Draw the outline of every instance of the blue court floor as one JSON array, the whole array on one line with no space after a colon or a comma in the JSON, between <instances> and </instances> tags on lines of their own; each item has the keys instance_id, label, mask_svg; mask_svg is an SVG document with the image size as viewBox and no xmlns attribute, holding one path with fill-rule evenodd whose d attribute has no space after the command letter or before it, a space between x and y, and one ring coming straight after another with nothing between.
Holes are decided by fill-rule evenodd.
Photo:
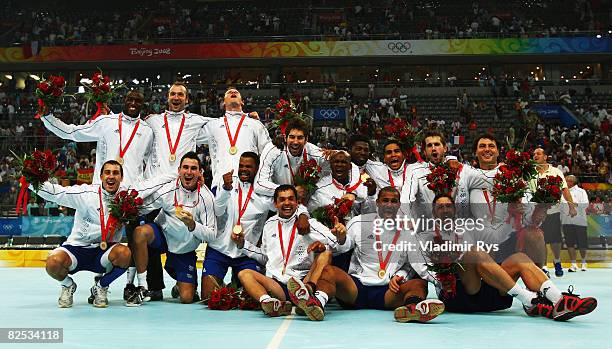
<instances>
[{"instance_id":1,"label":"blue court floor","mask_svg":"<svg viewBox=\"0 0 612 349\"><path fill-rule=\"evenodd\" d=\"M598 308L589 315L575 318L567 323L558 323L548 319L527 317L516 299L510 310L487 314L463 315L446 313L427 324L402 324L394 322L392 311L345 311L332 304L328 307L325 321L317 323L311 322L306 318L292 315L285 318L267 318L259 311L213 311L200 304L184 305L170 298L171 278L166 279L165 302L150 302L138 308L125 307L121 298L125 280L125 275L111 285L110 306L104 309L97 309L86 303L93 277L91 273L81 272L74 277L78 287L73 308L59 309L56 304L60 291L59 284L46 275L43 268L0 268L0 327L60 327L64 329L64 344L0 344L0 348L189 348L309 348L466 348L612 348L612 316L612 269L594 269L567 275L553 281L564 291L570 283L575 286L575 293L597 297L599 303Z\"/></svg>"}]
</instances>

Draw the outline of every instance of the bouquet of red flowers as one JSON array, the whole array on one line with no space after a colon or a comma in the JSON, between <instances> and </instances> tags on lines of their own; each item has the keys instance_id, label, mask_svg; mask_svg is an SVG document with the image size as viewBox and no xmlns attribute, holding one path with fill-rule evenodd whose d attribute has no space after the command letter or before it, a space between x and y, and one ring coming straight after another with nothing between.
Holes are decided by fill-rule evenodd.
<instances>
[{"instance_id":1,"label":"bouquet of red flowers","mask_svg":"<svg viewBox=\"0 0 612 349\"><path fill-rule=\"evenodd\" d=\"M385 137L398 141L401 145L402 150L407 153L412 153L418 162L422 161L420 155L416 149L415 143L418 132L402 118L394 117L387 121L387 122L384 126Z\"/></svg>"},{"instance_id":2,"label":"bouquet of red flowers","mask_svg":"<svg viewBox=\"0 0 612 349\"><path fill-rule=\"evenodd\" d=\"M530 154L527 152L522 152L515 149L511 149L506 152L505 163L507 167L513 170L515 174L516 174L525 181L528 181L538 176L537 175L536 162L532 160Z\"/></svg>"},{"instance_id":3,"label":"bouquet of red flowers","mask_svg":"<svg viewBox=\"0 0 612 349\"><path fill-rule=\"evenodd\" d=\"M462 253L459 251L449 250L451 251L442 251L441 249L431 248L433 249L426 254L430 262L426 264L428 271L435 273L435 278L444 286L442 291L446 296L451 298L455 296L456 292L456 282L457 282L455 274L460 270L465 270L459 260ZM440 237L436 235L433 242L434 245L444 245L445 241Z\"/></svg>"},{"instance_id":4,"label":"bouquet of red flowers","mask_svg":"<svg viewBox=\"0 0 612 349\"><path fill-rule=\"evenodd\" d=\"M81 83L87 91L85 94L88 103L92 101L97 105L97 110L90 120L91 121L95 120L102 112L103 105L110 103L112 99L116 94L115 90L120 86L112 86L109 76L103 75L101 70L94 73L91 78L91 82L86 82L82 81Z\"/></svg>"},{"instance_id":5,"label":"bouquet of red flowers","mask_svg":"<svg viewBox=\"0 0 612 349\"><path fill-rule=\"evenodd\" d=\"M320 179L322 169L314 159L310 159L307 161L302 161L297 172L294 176L294 182L296 186L303 186L306 190L308 194L312 193L316 188L316 184Z\"/></svg>"},{"instance_id":6,"label":"bouquet of red flowers","mask_svg":"<svg viewBox=\"0 0 612 349\"><path fill-rule=\"evenodd\" d=\"M546 203L555 204L559 202L561 198L562 192L563 179L559 176L549 176L542 178L537 179L537 187L531 199L532 202L541 203Z\"/></svg>"},{"instance_id":7,"label":"bouquet of red flowers","mask_svg":"<svg viewBox=\"0 0 612 349\"><path fill-rule=\"evenodd\" d=\"M21 211L26 212L26 208L29 199L27 190L30 183L33 187L35 192L39 190L43 183L49 180L55 172L57 167L57 160L52 151L47 149L43 151L36 150L31 154L27 154L22 157L17 156L14 152L12 152L16 159L15 167L22 174L19 181L21 187L18 196L16 212L19 215Z\"/></svg>"},{"instance_id":8,"label":"bouquet of red flowers","mask_svg":"<svg viewBox=\"0 0 612 349\"><path fill-rule=\"evenodd\" d=\"M297 109L293 101L288 101L284 99L280 99L275 106L274 113L275 111L275 120L273 124L274 126L279 128L282 135L285 135L286 128L289 122L293 119L304 119L304 116L302 112L297 112Z\"/></svg>"},{"instance_id":9,"label":"bouquet of red flowers","mask_svg":"<svg viewBox=\"0 0 612 349\"><path fill-rule=\"evenodd\" d=\"M236 289L232 287L223 287L212 291L212 292L207 304L209 309L216 310L230 310L235 308L239 306L240 302Z\"/></svg>"},{"instance_id":10,"label":"bouquet of red flowers","mask_svg":"<svg viewBox=\"0 0 612 349\"><path fill-rule=\"evenodd\" d=\"M239 303L238 308L242 310L257 310L261 309L261 305L259 301L254 299L244 290L243 290L238 295L239 299Z\"/></svg>"},{"instance_id":11,"label":"bouquet of red flowers","mask_svg":"<svg viewBox=\"0 0 612 349\"><path fill-rule=\"evenodd\" d=\"M511 168L506 165L501 165L498 172L495 176L493 183L493 191L492 193L496 200L503 203L514 203L520 201L526 192L527 190L527 183L522 177L518 168Z\"/></svg>"},{"instance_id":12,"label":"bouquet of red flowers","mask_svg":"<svg viewBox=\"0 0 612 349\"><path fill-rule=\"evenodd\" d=\"M36 120L46 113L51 105L59 103L63 98L64 93L64 89L66 84L65 78L61 76L51 75L50 74L49 78L38 83L35 93L38 98L38 111L35 116Z\"/></svg>"},{"instance_id":13,"label":"bouquet of red flowers","mask_svg":"<svg viewBox=\"0 0 612 349\"><path fill-rule=\"evenodd\" d=\"M140 215L140 211L144 203L142 198L138 196L138 191L131 189L130 191L126 190L119 191L109 203L110 214L119 222L127 224L127 223L135 221Z\"/></svg>"},{"instance_id":14,"label":"bouquet of red flowers","mask_svg":"<svg viewBox=\"0 0 612 349\"><path fill-rule=\"evenodd\" d=\"M330 204L322 207L316 208L312 213L312 217L324 225L331 229L334 227L335 217L341 224L345 224L345 218L350 214L353 202L353 201L348 199L342 198L334 198L334 204Z\"/></svg>"},{"instance_id":15,"label":"bouquet of red flowers","mask_svg":"<svg viewBox=\"0 0 612 349\"><path fill-rule=\"evenodd\" d=\"M430 164L430 173L425 177L428 183L427 187L431 190L437 195L442 194L451 194L452 190L457 184L457 175L458 169L454 168L450 166L449 162L443 162L436 165Z\"/></svg>"}]
</instances>

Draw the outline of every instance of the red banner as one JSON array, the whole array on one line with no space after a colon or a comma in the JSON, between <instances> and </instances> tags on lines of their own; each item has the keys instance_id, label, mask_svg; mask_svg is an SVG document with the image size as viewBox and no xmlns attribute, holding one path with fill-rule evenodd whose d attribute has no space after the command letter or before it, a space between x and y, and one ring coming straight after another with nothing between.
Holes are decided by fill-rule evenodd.
<instances>
[{"instance_id":1,"label":"red banner","mask_svg":"<svg viewBox=\"0 0 612 349\"><path fill-rule=\"evenodd\" d=\"M93 180L94 170L93 168L89 168L87 169L81 169L77 170L77 185L84 184L91 184Z\"/></svg>"}]
</instances>

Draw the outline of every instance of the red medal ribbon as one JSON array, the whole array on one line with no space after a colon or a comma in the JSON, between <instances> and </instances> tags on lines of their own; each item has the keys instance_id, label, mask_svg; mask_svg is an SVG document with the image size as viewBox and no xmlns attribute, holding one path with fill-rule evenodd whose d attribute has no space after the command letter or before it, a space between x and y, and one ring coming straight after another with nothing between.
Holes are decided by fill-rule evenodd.
<instances>
[{"instance_id":1,"label":"red medal ribbon","mask_svg":"<svg viewBox=\"0 0 612 349\"><path fill-rule=\"evenodd\" d=\"M122 148L122 121L123 113L120 113L118 120L119 138L120 142L119 147L119 155L122 159L123 158L133 139L136 133L140 123L140 119L137 121L135 126L131 134L129 139L124 148Z\"/></svg>"},{"instance_id":2,"label":"red medal ribbon","mask_svg":"<svg viewBox=\"0 0 612 349\"><path fill-rule=\"evenodd\" d=\"M395 185L392 174L390 169L388 169L388 174L390 185L393 187L395 187ZM402 186L405 181L405 177L407 166L404 162L404 167L402 177Z\"/></svg>"},{"instance_id":3,"label":"red medal ribbon","mask_svg":"<svg viewBox=\"0 0 612 349\"><path fill-rule=\"evenodd\" d=\"M170 154L175 154L178 147L178 146L181 136L185 122L185 114L183 113L182 119L175 143L173 145L171 139L167 116L167 113L164 113L164 122L166 134L170 152Z\"/></svg>"},{"instance_id":4,"label":"red medal ribbon","mask_svg":"<svg viewBox=\"0 0 612 349\"><path fill-rule=\"evenodd\" d=\"M384 270L386 273L386 269L391 257L393 253L393 250L388 251L383 262L382 249L382 243L380 238L380 234L374 234L375 236L376 242L380 243L381 244L381 248L377 250L378 254L379 264L380 270ZM401 233L401 230L398 230L395 234L392 241L392 245L395 245L397 242Z\"/></svg>"},{"instance_id":5,"label":"red medal ribbon","mask_svg":"<svg viewBox=\"0 0 612 349\"><path fill-rule=\"evenodd\" d=\"M98 101L97 103L96 101L97 110L94 115L93 115L89 121L90 122L94 121L102 112L102 108L104 104L102 102Z\"/></svg>"},{"instance_id":6,"label":"red medal ribbon","mask_svg":"<svg viewBox=\"0 0 612 349\"><path fill-rule=\"evenodd\" d=\"M109 241L112 237L115 231L116 222L116 218L110 214L108 220L104 221L104 209L102 199L102 195L101 191L103 187L101 185L98 189L100 209L99 213L100 213L101 237L101 241Z\"/></svg>"},{"instance_id":7,"label":"red medal ribbon","mask_svg":"<svg viewBox=\"0 0 612 349\"><path fill-rule=\"evenodd\" d=\"M46 108L47 108L45 103L44 100L39 98L37 101L37 103L41 112L36 114L34 117L36 119L40 119Z\"/></svg>"},{"instance_id":8,"label":"red medal ribbon","mask_svg":"<svg viewBox=\"0 0 612 349\"><path fill-rule=\"evenodd\" d=\"M283 239L282 234L282 225L279 219L278 223L277 228L278 226L278 233L280 244L282 255L284 259L283 271L283 273L286 268L291 253L297 227L297 218L293 225L290 237L290 239L287 251L285 252Z\"/></svg>"},{"instance_id":9,"label":"red medal ribbon","mask_svg":"<svg viewBox=\"0 0 612 349\"><path fill-rule=\"evenodd\" d=\"M347 193L351 193L357 189L357 188L361 185L362 181L360 177L358 181L355 185L351 186L348 184L344 186L332 178L332 182L336 188L337 188L346 192Z\"/></svg>"},{"instance_id":10,"label":"red medal ribbon","mask_svg":"<svg viewBox=\"0 0 612 349\"><path fill-rule=\"evenodd\" d=\"M226 131L230 145L230 147L235 147L239 133L240 130L244 120L245 120L247 114L243 114L238 124L234 137L232 138L229 125L227 120L227 116L224 116L224 122Z\"/></svg>"},{"instance_id":11,"label":"red medal ribbon","mask_svg":"<svg viewBox=\"0 0 612 349\"><path fill-rule=\"evenodd\" d=\"M177 178L175 187L174 196L174 206L177 207L179 206L182 207L192 208L197 206L199 204L200 196L200 184L198 181L197 188L197 199L196 203L192 206L182 205L184 204L179 204L178 201L176 193L178 191L179 187L179 182L180 178Z\"/></svg>"},{"instance_id":12,"label":"red medal ribbon","mask_svg":"<svg viewBox=\"0 0 612 349\"><path fill-rule=\"evenodd\" d=\"M497 203L495 196L493 199L493 204L491 207L490 200L487 189L484 188L482 189L484 197L488 206L488 209L491 216L491 220L492 222L495 216L496 206L496 201Z\"/></svg>"},{"instance_id":13,"label":"red medal ribbon","mask_svg":"<svg viewBox=\"0 0 612 349\"><path fill-rule=\"evenodd\" d=\"M254 186L252 185L250 186L244 205L242 205L242 189L240 185L239 186L238 207L238 216L237 225L240 225L241 219L246 210L252 194L253 192Z\"/></svg>"}]
</instances>

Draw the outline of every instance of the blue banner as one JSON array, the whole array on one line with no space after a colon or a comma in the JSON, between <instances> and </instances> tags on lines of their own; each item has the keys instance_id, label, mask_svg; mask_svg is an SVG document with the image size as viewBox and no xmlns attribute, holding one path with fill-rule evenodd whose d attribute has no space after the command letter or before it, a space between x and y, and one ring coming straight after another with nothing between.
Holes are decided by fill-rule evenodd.
<instances>
[{"instance_id":1,"label":"blue banner","mask_svg":"<svg viewBox=\"0 0 612 349\"><path fill-rule=\"evenodd\" d=\"M74 220L73 216L64 217L48 216L35 217L25 216L22 219L22 224L21 235L35 236L54 235L60 235L67 236L70 234Z\"/></svg>"},{"instance_id":2,"label":"blue banner","mask_svg":"<svg viewBox=\"0 0 612 349\"><path fill-rule=\"evenodd\" d=\"M21 235L21 219L19 218L0 218L0 235Z\"/></svg>"},{"instance_id":3,"label":"blue banner","mask_svg":"<svg viewBox=\"0 0 612 349\"><path fill-rule=\"evenodd\" d=\"M534 111L541 117L545 119L557 119L561 121L563 125L569 127L578 124L578 122L570 113L566 108L561 105L555 104L551 104L535 103L529 105L530 110Z\"/></svg>"},{"instance_id":4,"label":"blue banner","mask_svg":"<svg viewBox=\"0 0 612 349\"><path fill-rule=\"evenodd\" d=\"M316 107L313 110L314 121L344 121L346 118L346 109L344 108L332 107L328 108Z\"/></svg>"}]
</instances>

